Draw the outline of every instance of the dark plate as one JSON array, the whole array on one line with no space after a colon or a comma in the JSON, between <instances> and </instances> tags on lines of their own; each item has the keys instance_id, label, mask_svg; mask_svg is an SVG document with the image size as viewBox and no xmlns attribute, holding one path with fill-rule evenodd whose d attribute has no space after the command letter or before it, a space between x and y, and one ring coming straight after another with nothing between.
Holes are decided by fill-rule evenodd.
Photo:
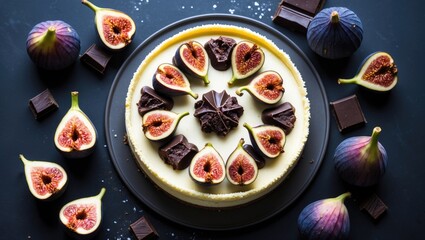
<instances>
[{"instance_id":1,"label":"dark plate","mask_svg":"<svg viewBox=\"0 0 425 240\"><path fill-rule=\"evenodd\" d=\"M328 101L319 76L312 64L302 51L288 38L274 29L258 21L235 15L208 14L189 18L170 25L160 30L147 39L133 52L120 69L112 85L107 102L105 114L105 128L108 147L113 162L118 173L125 184L136 197L149 207L159 214L168 219L183 225L195 228L210 230L228 230L246 227L263 221L273 216L288 207L302 194L314 177L320 166L328 143L329 119ZM146 55L164 40L188 28L211 23L229 24L248 28L265 36L289 55L301 73L306 84L311 105L310 134L301 159L288 178L274 190L261 199L242 207L220 210L220 211L196 207L185 204L171 197L159 189L139 170L128 145L123 144L123 137L125 133L125 113L124 105L128 87L135 71Z\"/></svg>"}]
</instances>

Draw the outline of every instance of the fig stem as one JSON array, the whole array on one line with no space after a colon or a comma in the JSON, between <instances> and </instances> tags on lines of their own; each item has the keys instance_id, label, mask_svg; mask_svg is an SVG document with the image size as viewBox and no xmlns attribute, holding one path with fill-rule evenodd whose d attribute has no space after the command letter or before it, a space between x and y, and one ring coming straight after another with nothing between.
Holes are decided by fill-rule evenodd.
<instances>
[{"instance_id":1,"label":"fig stem","mask_svg":"<svg viewBox=\"0 0 425 240\"><path fill-rule=\"evenodd\" d=\"M337 11L332 11L331 16L330 14L330 19L331 23L335 24L340 22L340 20L339 15Z\"/></svg>"},{"instance_id":2,"label":"fig stem","mask_svg":"<svg viewBox=\"0 0 425 240\"><path fill-rule=\"evenodd\" d=\"M205 75L203 78L204 84L207 85L210 83L209 78L208 80L208 75Z\"/></svg>"},{"instance_id":3,"label":"fig stem","mask_svg":"<svg viewBox=\"0 0 425 240\"><path fill-rule=\"evenodd\" d=\"M374 160L378 159L379 151L378 142L378 138L382 129L379 127L375 127L373 130L369 143L367 144L363 150L363 154L367 154L368 158L370 161L376 161Z\"/></svg>"},{"instance_id":4,"label":"fig stem","mask_svg":"<svg viewBox=\"0 0 425 240\"><path fill-rule=\"evenodd\" d=\"M106 191L107 190L103 187L102 187L98 195L96 195L96 198L101 199L102 199Z\"/></svg>"},{"instance_id":5,"label":"fig stem","mask_svg":"<svg viewBox=\"0 0 425 240\"><path fill-rule=\"evenodd\" d=\"M81 3L87 6L95 12L96 12L101 8L97 6L90 2L91 1L85 0L80 1L83 2Z\"/></svg>"},{"instance_id":6,"label":"fig stem","mask_svg":"<svg viewBox=\"0 0 425 240\"><path fill-rule=\"evenodd\" d=\"M356 78L348 79L344 79L340 78L339 80L338 78L338 84L345 84L356 83L357 81L357 79Z\"/></svg>"},{"instance_id":7,"label":"fig stem","mask_svg":"<svg viewBox=\"0 0 425 240\"><path fill-rule=\"evenodd\" d=\"M79 92L75 91L74 91L72 92L71 93L71 108L74 109L79 109L79 103L78 98Z\"/></svg>"},{"instance_id":8,"label":"fig stem","mask_svg":"<svg viewBox=\"0 0 425 240\"><path fill-rule=\"evenodd\" d=\"M351 192L347 192L342 194L335 198L338 200L339 200L343 202L347 197L351 197Z\"/></svg>"},{"instance_id":9,"label":"fig stem","mask_svg":"<svg viewBox=\"0 0 425 240\"><path fill-rule=\"evenodd\" d=\"M29 162L29 160L25 158L23 154L19 154L19 156L24 165Z\"/></svg>"},{"instance_id":10,"label":"fig stem","mask_svg":"<svg viewBox=\"0 0 425 240\"><path fill-rule=\"evenodd\" d=\"M245 90L248 91L248 87L244 86L239 88L234 92L239 96L242 96L243 94L243 92L241 92Z\"/></svg>"},{"instance_id":11,"label":"fig stem","mask_svg":"<svg viewBox=\"0 0 425 240\"><path fill-rule=\"evenodd\" d=\"M38 45L47 50L48 49L53 48L56 41L56 28L53 26L49 26L46 32L41 36L39 42L38 40Z\"/></svg>"},{"instance_id":12,"label":"fig stem","mask_svg":"<svg viewBox=\"0 0 425 240\"><path fill-rule=\"evenodd\" d=\"M233 85L234 81L237 79L235 75L233 75L231 79L231 80L228 81L228 85L230 86Z\"/></svg>"},{"instance_id":13,"label":"fig stem","mask_svg":"<svg viewBox=\"0 0 425 240\"><path fill-rule=\"evenodd\" d=\"M199 98L198 97L198 94L193 92L194 91L190 91L187 93L195 99Z\"/></svg>"}]
</instances>

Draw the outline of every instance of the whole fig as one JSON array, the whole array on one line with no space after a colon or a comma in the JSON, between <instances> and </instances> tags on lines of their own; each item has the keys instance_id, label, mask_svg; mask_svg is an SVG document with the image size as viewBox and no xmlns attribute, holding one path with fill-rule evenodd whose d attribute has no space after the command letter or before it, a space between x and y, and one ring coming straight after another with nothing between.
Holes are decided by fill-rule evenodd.
<instances>
[{"instance_id":1,"label":"whole fig","mask_svg":"<svg viewBox=\"0 0 425 240\"><path fill-rule=\"evenodd\" d=\"M325 239L331 240L332 239L348 239L350 228L350 223L348 211L344 204L344 200L352 194L348 192L334 198L322 199L309 204L301 212L298 218L298 228L302 239L314 240Z\"/></svg>"},{"instance_id":2,"label":"whole fig","mask_svg":"<svg viewBox=\"0 0 425 240\"><path fill-rule=\"evenodd\" d=\"M80 38L77 32L68 24L59 20L52 21L46 21L36 24L29 33L26 43L27 52L32 61L41 68L48 70L61 70L71 65L78 58L80 50Z\"/></svg>"},{"instance_id":3,"label":"whole fig","mask_svg":"<svg viewBox=\"0 0 425 240\"><path fill-rule=\"evenodd\" d=\"M348 183L355 186L364 187L371 186L377 184L379 180L385 172L387 161L387 153L384 147L378 141L378 137L381 131L381 127L375 127L371 136L362 136L350 137L339 144L336 149L334 156L335 168L341 178Z\"/></svg>"}]
</instances>

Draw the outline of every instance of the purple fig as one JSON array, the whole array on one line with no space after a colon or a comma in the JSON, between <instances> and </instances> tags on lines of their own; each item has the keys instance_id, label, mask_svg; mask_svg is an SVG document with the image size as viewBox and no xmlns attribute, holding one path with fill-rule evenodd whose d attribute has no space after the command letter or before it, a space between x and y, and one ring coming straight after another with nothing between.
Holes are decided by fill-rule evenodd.
<instances>
[{"instance_id":1,"label":"purple fig","mask_svg":"<svg viewBox=\"0 0 425 240\"><path fill-rule=\"evenodd\" d=\"M72 65L79 56L80 48L80 38L77 32L68 24L59 20L52 21L46 21L36 24L29 33L26 43L27 52L32 61L39 67L48 70L60 70Z\"/></svg>"},{"instance_id":2,"label":"purple fig","mask_svg":"<svg viewBox=\"0 0 425 240\"><path fill-rule=\"evenodd\" d=\"M313 240L314 239L348 239L350 230L350 223L348 211L344 204L345 198L350 197L351 193L347 192L335 198L322 199L309 204L301 212L298 218L298 227L300 234L303 239Z\"/></svg>"},{"instance_id":3,"label":"purple fig","mask_svg":"<svg viewBox=\"0 0 425 240\"><path fill-rule=\"evenodd\" d=\"M371 186L377 184L379 180L385 172L387 161L387 153L384 147L378 141L378 137L381 131L381 127L375 127L371 136L358 136L349 138L340 143L337 147L334 156L335 168L341 178L349 184L362 187Z\"/></svg>"}]
</instances>

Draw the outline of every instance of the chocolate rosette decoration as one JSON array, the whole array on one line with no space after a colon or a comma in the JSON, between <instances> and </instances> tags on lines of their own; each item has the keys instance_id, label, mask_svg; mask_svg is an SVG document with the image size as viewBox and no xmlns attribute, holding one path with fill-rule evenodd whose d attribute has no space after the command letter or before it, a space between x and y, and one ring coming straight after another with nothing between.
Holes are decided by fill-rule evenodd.
<instances>
[{"instance_id":1,"label":"chocolate rosette decoration","mask_svg":"<svg viewBox=\"0 0 425 240\"><path fill-rule=\"evenodd\" d=\"M195 104L195 109L194 116L199 119L201 126L201 130L207 133L214 132L219 135L224 136L228 134L232 129L238 126L239 120L244 110L242 106L238 104L236 97L231 96L224 90L220 93L213 90L203 94L202 100L197 101Z\"/></svg>"}]
</instances>

